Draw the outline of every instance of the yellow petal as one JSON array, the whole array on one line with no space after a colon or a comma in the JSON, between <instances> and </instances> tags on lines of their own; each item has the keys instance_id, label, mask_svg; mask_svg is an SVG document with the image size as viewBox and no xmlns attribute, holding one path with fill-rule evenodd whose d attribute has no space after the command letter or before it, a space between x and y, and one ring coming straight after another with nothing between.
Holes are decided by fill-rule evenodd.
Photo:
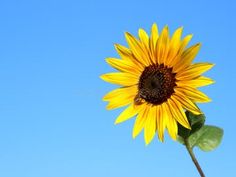
<instances>
[{"instance_id":1,"label":"yellow petal","mask_svg":"<svg viewBox=\"0 0 236 177\"><path fill-rule=\"evenodd\" d=\"M183 93L178 90L179 88L180 87L174 89L175 91L176 92L172 95L174 99L178 101L185 109L197 115L202 114L202 113L199 109L193 102L193 101L189 99L186 95L186 94Z\"/></svg>"},{"instance_id":2,"label":"yellow petal","mask_svg":"<svg viewBox=\"0 0 236 177\"><path fill-rule=\"evenodd\" d=\"M140 132L141 132L145 125L147 117L147 115L149 112L150 106L146 104L144 104L140 106L143 106L143 108L141 108L139 113L138 114L136 119L135 122L133 129L133 133L132 135L134 139Z\"/></svg>"},{"instance_id":3,"label":"yellow petal","mask_svg":"<svg viewBox=\"0 0 236 177\"><path fill-rule=\"evenodd\" d=\"M190 34L185 37L184 38L181 43L179 51L181 54L183 52L192 38L193 36L194 35Z\"/></svg>"},{"instance_id":4,"label":"yellow petal","mask_svg":"<svg viewBox=\"0 0 236 177\"><path fill-rule=\"evenodd\" d=\"M138 77L139 77L142 71L143 70L141 70L137 67L136 66L133 62L125 60L118 59L114 58L108 58L107 57L106 62L109 64L114 68L120 71L130 73L136 75Z\"/></svg>"},{"instance_id":5,"label":"yellow petal","mask_svg":"<svg viewBox=\"0 0 236 177\"><path fill-rule=\"evenodd\" d=\"M131 50L119 44L115 44L115 46L114 44L115 48L120 56L121 58L125 60L126 59L130 60L130 56L132 56L132 52L130 51Z\"/></svg>"},{"instance_id":6,"label":"yellow petal","mask_svg":"<svg viewBox=\"0 0 236 177\"><path fill-rule=\"evenodd\" d=\"M143 64L134 57L130 49L127 48L119 44L115 44L115 48L122 59L125 60L133 62L139 70L143 70L144 66Z\"/></svg>"},{"instance_id":7,"label":"yellow petal","mask_svg":"<svg viewBox=\"0 0 236 177\"><path fill-rule=\"evenodd\" d=\"M150 38L149 44L150 42L149 46L150 44L151 57L153 62L155 63L156 51L156 46L157 40L159 36L158 28L156 23L155 22L152 26Z\"/></svg>"},{"instance_id":8,"label":"yellow petal","mask_svg":"<svg viewBox=\"0 0 236 177\"><path fill-rule=\"evenodd\" d=\"M109 101L109 105L108 103L107 108L109 111L110 109L114 109L125 106L133 102L136 95L137 95L137 91L138 89L136 85L134 86L133 86L121 88L116 89L106 94L103 98L104 101Z\"/></svg>"},{"instance_id":9,"label":"yellow petal","mask_svg":"<svg viewBox=\"0 0 236 177\"><path fill-rule=\"evenodd\" d=\"M136 59L138 59L143 65L148 66L150 64L150 60L148 55L143 48L141 44L135 37L130 34L131 33L126 32L125 35L127 42L132 52Z\"/></svg>"},{"instance_id":10,"label":"yellow petal","mask_svg":"<svg viewBox=\"0 0 236 177\"><path fill-rule=\"evenodd\" d=\"M104 101L110 101L115 98L121 96L123 96L136 95L138 90L137 85L134 86L126 87L124 87L115 89L107 93L103 98Z\"/></svg>"},{"instance_id":11,"label":"yellow petal","mask_svg":"<svg viewBox=\"0 0 236 177\"><path fill-rule=\"evenodd\" d=\"M187 86L196 87L200 87L208 85L213 84L215 81L209 78L204 76L199 76L201 77L197 77L196 79L185 80L181 80L176 82L177 86L183 87Z\"/></svg>"},{"instance_id":12,"label":"yellow petal","mask_svg":"<svg viewBox=\"0 0 236 177\"><path fill-rule=\"evenodd\" d=\"M157 106L157 125L158 137L161 142L165 141L164 140L164 133L166 126L166 122L168 119L168 115L167 111L168 107L167 107L166 103L164 103L159 106Z\"/></svg>"},{"instance_id":13,"label":"yellow petal","mask_svg":"<svg viewBox=\"0 0 236 177\"><path fill-rule=\"evenodd\" d=\"M181 60L174 66L174 72L178 73L180 71L191 65L191 64L193 60L196 56L199 50L201 45L200 44L199 42L198 44L196 44L192 46L185 50L181 56Z\"/></svg>"},{"instance_id":14,"label":"yellow petal","mask_svg":"<svg viewBox=\"0 0 236 177\"><path fill-rule=\"evenodd\" d=\"M119 102L114 101L114 100L108 103L108 105L106 107L107 110L110 110L119 108L127 105L132 103L134 99L133 97L129 97L124 99L123 99Z\"/></svg>"},{"instance_id":15,"label":"yellow petal","mask_svg":"<svg viewBox=\"0 0 236 177\"><path fill-rule=\"evenodd\" d=\"M209 102L212 100L209 97L202 92L196 89L196 88L189 87L185 86L187 87L180 87L177 89L183 93L185 93L186 96L195 102L202 103Z\"/></svg>"},{"instance_id":16,"label":"yellow petal","mask_svg":"<svg viewBox=\"0 0 236 177\"><path fill-rule=\"evenodd\" d=\"M152 107L151 107L148 113L147 118L145 125L144 132L144 136L146 145L147 145L151 142L155 135L156 129L156 107L154 106Z\"/></svg>"},{"instance_id":17,"label":"yellow petal","mask_svg":"<svg viewBox=\"0 0 236 177\"><path fill-rule=\"evenodd\" d=\"M197 64L193 64L190 66L185 70L181 72L177 73L176 78L180 80L188 79L192 79L197 77L201 75L203 73L207 71L213 67L214 65L215 64L207 63L195 63Z\"/></svg>"},{"instance_id":18,"label":"yellow petal","mask_svg":"<svg viewBox=\"0 0 236 177\"><path fill-rule=\"evenodd\" d=\"M171 109L167 103L168 106L166 107L169 109L165 109L168 111L166 111L168 116L166 122L167 120L166 126L169 134L173 140L176 140L178 132L178 129L176 120L175 120L172 111L171 113Z\"/></svg>"},{"instance_id":19,"label":"yellow petal","mask_svg":"<svg viewBox=\"0 0 236 177\"><path fill-rule=\"evenodd\" d=\"M139 110L140 106L136 106L133 104L132 104L126 108L118 117L115 122L115 124L121 123L135 116Z\"/></svg>"},{"instance_id":20,"label":"yellow petal","mask_svg":"<svg viewBox=\"0 0 236 177\"><path fill-rule=\"evenodd\" d=\"M123 73L119 72L117 73L109 73L101 75L100 78L106 81L111 83L120 85L125 86L129 86L136 85L138 82L139 78L132 74L127 73Z\"/></svg>"},{"instance_id":21,"label":"yellow petal","mask_svg":"<svg viewBox=\"0 0 236 177\"><path fill-rule=\"evenodd\" d=\"M169 66L175 56L178 54L181 42L181 37L183 29L183 27L181 27L177 29L174 33L170 41L170 47L169 51L168 56L165 61L164 63L168 66Z\"/></svg>"},{"instance_id":22,"label":"yellow petal","mask_svg":"<svg viewBox=\"0 0 236 177\"><path fill-rule=\"evenodd\" d=\"M179 47L177 55L170 61L172 62L169 62L169 66L171 67L175 67L173 68L175 69L176 64L181 62L182 60L181 56L183 53L183 52L187 46L193 35L191 34L189 35L188 35L185 37L184 38L181 42L181 43Z\"/></svg>"},{"instance_id":23,"label":"yellow petal","mask_svg":"<svg viewBox=\"0 0 236 177\"><path fill-rule=\"evenodd\" d=\"M174 117L177 121L178 122L185 127L189 129L191 129L191 128L188 121L184 111L183 110L182 106L179 103L179 102L172 97L173 98L168 99L168 104L170 108L172 113L173 113Z\"/></svg>"},{"instance_id":24,"label":"yellow petal","mask_svg":"<svg viewBox=\"0 0 236 177\"><path fill-rule=\"evenodd\" d=\"M157 42L156 47L156 56L158 64L163 64L166 59L168 53L169 47L169 33L168 26L165 26L163 29L161 34Z\"/></svg>"},{"instance_id":25,"label":"yellow petal","mask_svg":"<svg viewBox=\"0 0 236 177\"><path fill-rule=\"evenodd\" d=\"M168 120L167 129L169 134L173 140L176 140L178 132L177 122L176 121L173 117L169 117Z\"/></svg>"},{"instance_id":26,"label":"yellow petal","mask_svg":"<svg viewBox=\"0 0 236 177\"><path fill-rule=\"evenodd\" d=\"M145 30L144 30L140 28L139 31L139 36L140 40L144 45L146 48L147 49L149 49L149 37Z\"/></svg>"}]
</instances>

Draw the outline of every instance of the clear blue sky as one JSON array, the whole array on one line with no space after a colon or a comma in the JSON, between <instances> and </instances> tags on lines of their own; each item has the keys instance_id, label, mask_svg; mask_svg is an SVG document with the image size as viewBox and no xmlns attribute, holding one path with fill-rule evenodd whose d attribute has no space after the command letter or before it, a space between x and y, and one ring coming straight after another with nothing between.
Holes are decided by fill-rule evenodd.
<instances>
[{"instance_id":1,"label":"clear blue sky","mask_svg":"<svg viewBox=\"0 0 236 177\"><path fill-rule=\"evenodd\" d=\"M209 61L217 65L206 75L216 79L216 84L202 89L214 100L210 104L200 105L207 117L207 124L217 125L225 129L225 134L221 146L213 152L205 153L195 148L196 154L205 172L207 177L236 176L235 151L236 147L235 134L236 119L235 114L235 78L236 52L235 43L236 39L235 2L228 0L200 1L180 0L153 1L123 0L118 1L104 0L94 1L90 0L68 1L46 0L22 1L2 0L0 4L0 147L0 177L125 177L198 177L198 174L183 146L171 140L166 134L165 143L161 143L156 139L146 148L141 134L135 141L131 137L134 119L122 124L115 126L113 122L121 110L105 111L105 104L101 99L104 94L115 87L100 80L99 75L113 70L103 61L107 57L118 57L112 44L119 43L126 45L123 33L127 30L136 36L139 26L149 30L154 21L162 28L167 23L172 33L178 26L184 26L184 34L194 33L194 37L191 44L202 41L202 47L196 61Z\"/></svg>"}]
</instances>

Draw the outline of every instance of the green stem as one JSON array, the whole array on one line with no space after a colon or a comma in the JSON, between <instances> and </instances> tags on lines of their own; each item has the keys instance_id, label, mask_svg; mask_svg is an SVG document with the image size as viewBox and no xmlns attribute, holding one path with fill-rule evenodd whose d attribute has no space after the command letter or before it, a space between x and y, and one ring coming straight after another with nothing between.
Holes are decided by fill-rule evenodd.
<instances>
[{"instance_id":1,"label":"green stem","mask_svg":"<svg viewBox=\"0 0 236 177\"><path fill-rule=\"evenodd\" d=\"M186 148L188 152L191 157L191 158L197 169L201 177L205 177L205 176L196 158L191 147L190 146L188 139L184 139L184 141Z\"/></svg>"}]
</instances>

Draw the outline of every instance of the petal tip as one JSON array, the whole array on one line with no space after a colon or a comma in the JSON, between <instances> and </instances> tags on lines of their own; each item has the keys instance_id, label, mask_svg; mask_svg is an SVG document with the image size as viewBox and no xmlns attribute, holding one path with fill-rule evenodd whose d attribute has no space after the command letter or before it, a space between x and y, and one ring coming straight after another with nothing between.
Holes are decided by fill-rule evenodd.
<instances>
[{"instance_id":1,"label":"petal tip","mask_svg":"<svg viewBox=\"0 0 236 177\"><path fill-rule=\"evenodd\" d=\"M133 36L128 32L123 33L125 34L125 37L129 38Z\"/></svg>"},{"instance_id":2,"label":"petal tip","mask_svg":"<svg viewBox=\"0 0 236 177\"><path fill-rule=\"evenodd\" d=\"M109 78L109 74L107 73L105 74L103 74L99 76L100 78L101 79L106 82L108 82Z\"/></svg>"},{"instance_id":3,"label":"petal tip","mask_svg":"<svg viewBox=\"0 0 236 177\"><path fill-rule=\"evenodd\" d=\"M200 42L195 45L199 48L202 46L202 42L201 44Z\"/></svg>"},{"instance_id":4,"label":"petal tip","mask_svg":"<svg viewBox=\"0 0 236 177\"><path fill-rule=\"evenodd\" d=\"M181 35L184 27L182 26L179 27L179 29L178 27L176 31L180 32Z\"/></svg>"},{"instance_id":5,"label":"petal tip","mask_svg":"<svg viewBox=\"0 0 236 177\"><path fill-rule=\"evenodd\" d=\"M102 97L103 102L104 101L108 101L107 96L106 95Z\"/></svg>"},{"instance_id":6,"label":"petal tip","mask_svg":"<svg viewBox=\"0 0 236 177\"><path fill-rule=\"evenodd\" d=\"M99 75L100 79L105 80L106 76L106 74L101 75L100 76Z\"/></svg>"},{"instance_id":7,"label":"petal tip","mask_svg":"<svg viewBox=\"0 0 236 177\"><path fill-rule=\"evenodd\" d=\"M114 45L115 49L119 48L119 44L118 43L114 43Z\"/></svg>"},{"instance_id":8,"label":"petal tip","mask_svg":"<svg viewBox=\"0 0 236 177\"><path fill-rule=\"evenodd\" d=\"M137 134L132 133L132 137L134 140L137 136Z\"/></svg>"},{"instance_id":9,"label":"petal tip","mask_svg":"<svg viewBox=\"0 0 236 177\"><path fill-rule=\"evenodd\" d=\"M147 146L150 142L147 137L144 136L145 146Z\"/></svg>"},{"instance_id":10,"label":"petal tip","mask_svg":"<svg viewBox=\"0 0 236 177\"><path fill-rule=\"evenodd\" d=\"M118 121L117 119L114 123L114 125L116 125L122 122Z\"/></svg>"},{"instance_id":11,"label":"petal tip","mask_svg":"<svg viewBox=\"0 0 236 177\"><path fill-rule=\"evenodd\" d=\"M211 68L213 68L216 64L215 63L211 63Z\"/></svg>"},{"instance_id":12,"label":"petal tip","mask_svg":"<svg viewBox=\"0 0 236 177\"><path fill-rule=\"evenodd\" d=\"M109 103L106 107L107 110L111 110L114 109L114 108L110 106L110 105ZM108 100L103 100L106 101Z\"/></svg>"},{"instance_id":13,"label":"petal tip","mask_svg":"<svg viewBox=\"0 0 236 177\"><path fill-rule=\"evenodd\" d=\"M162 33L167 32L168 33L169 32L169 28L168 25L165 25L163 29Z\"/></svg>"},{"instance_id":14,"label":"petal tip","mask_svg":"<svg viewBox=\"0 0 236 177\"><path fill-rule=\"evenodd\" d=\"M152 25L152 28L157 28L157 23L155 21Z\"/></svg>"},{"instance_id":15,"label":"petal tip","mask_svg":"<svg viewBox=\"0 0 236 177\"><path fill-rule=\"evenodd\" d=\"M159 141L163 143L164 141L164 136L158 136L158 139L161 140Z\"/></svg>"}]
</instances>

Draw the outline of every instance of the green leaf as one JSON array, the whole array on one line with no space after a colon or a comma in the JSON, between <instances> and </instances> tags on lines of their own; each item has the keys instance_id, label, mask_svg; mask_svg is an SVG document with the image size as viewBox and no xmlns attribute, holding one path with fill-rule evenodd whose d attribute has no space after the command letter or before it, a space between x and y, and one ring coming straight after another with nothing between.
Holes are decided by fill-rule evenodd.
<instances>
[{"instance_id":1,"label":"green leaf","mask_svg":"<svg viewBox=\"0 0 236 177\"><path fill-rule=\"evenodd\" d=\"M191 135L189 136L188 140L191 148L195 147L196 146L200 148L201 150L206 151L211 151L215 149L220 143L222 139L223 135L223 129L219 128L220 127L206 125Z\"/></svg>"},{"instance_id":2,"label":"green leaf","mask_svg":"<svg viewBox=\"0 0 236 177\"><path fill-rule=\"evenodd\" d=\"M186 114L188 118L191 128L190 134L192 134L198 130L204 125L205 121L205 116L204 114L196 115L188 111L186 111Z\"/></svg>"},{"instance_id":3,"label":"green leaf","mask_svg":"<svg viewBox=\"0 0 236 177\"><path fill-rule=\"evenodd\" d=\"M184 144L184 140L181 136L177 136L177 139L176 140L180 143L184 145L185 143Z\"/></svg>"},{"instance_id":4,"label":"green leaf","mask_svg":"<svg viewBox=\"0 0 236 177\"><path fill-rule=\"evenodd\" d=\"M178 135L183 138L187 138L192 134L201 128L204 124L205 120L205 116L204 114L198 115L196 115L188 111L185 112L185 113L191 127L191 130L184 127L182 125L178 123Z\"/></svg>"}]
</instances>

